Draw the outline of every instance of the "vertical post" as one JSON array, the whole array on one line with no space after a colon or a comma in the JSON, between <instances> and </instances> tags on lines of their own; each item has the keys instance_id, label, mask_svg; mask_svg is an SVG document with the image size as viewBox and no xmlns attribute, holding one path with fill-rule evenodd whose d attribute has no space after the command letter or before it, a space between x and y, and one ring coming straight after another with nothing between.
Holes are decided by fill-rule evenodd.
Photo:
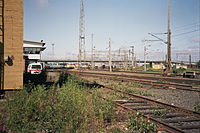
<instances>
[{"instance_id":1,"label":"vertical post","mask_svg":"<svg viewBox=\"0 0 200 133\"><path fill-rule=\"evenodd\" d=\"M136 54L134 54L134 67L136 68L137 67L137 63Z\"/></svg>"},{"instance_id":2,"label":"vertical post","mask_svg":"<svg viewBox=\"0 0 200 133\"><path fill-rule=\"evenodd\" d=\"M111 50L111 39L109 39L109 69L111 73L112 71L112 63Z\"/></svg>"},{"instance_id":3,"label":"vertical post","mask_svg":"<svg viewBox=\"0 0 200 133\"><path fill-rule=\"evenodd\" d=\"M199 63L200 61L200 24L199 26ZM200 21L200 0L199 2L199 23ZM199 67L200 69L200 66ZM200 70L199 69L199 71L200 71Z\"/></svg>"},{"instance_id":4,"label":"vertical post","mask_svg":"<svg viewBox=\"0 0 200 133\"><path fill-rule=\"evenodd\" d=\"M132 53L131 51L132 55L132 68L136 67L135 66L135 62L134 64L135 61L134 54L134 46L131 46Z\"/></svg>"},{"instance_id":5,"label":"vertical post","mask_svg":"<svg viewBox=\"0 0 200 133\"><path fill-rule=\"evenodd\" d=\"M92 51L91 56L91 65L93 71L94 68L94 54L93 49L94 51L93 41L93 37L94 35L92 33L91 38L91 42L92 48L91 46L92 50L91 48Z\"/></svg>"},{"instance_id":6,"label":"vertical post","mask_svg":"<svg viewBox=\"0 0 200 133\"><path fill-rule=\"evenodd\" d=\"M80 11L79 26L79 48L78 63L78 69L80 69L80 65L82 62L82 58L84 61L86 57L85 46L85 17L84 4L84 0L80 0Z\"/></svg>"},{"instance_id":7,"label":"vertical post","mask_svg":"<svg viewBox=\"0 0 200 133\"><path fill-rule=\"evenodd\" d=\"M120 65L118 66L122 67L121 66L120 62L121 64L121 55L120 54L121 52L119 47L118 56L119 63Z\"/></svg>"},{"instance_id":8,"label":"vertical post","mask_svg":"<svg viewBox=\"0 0 200 133\"><path fill-rule=\"evenodd\" d=\"M146 73L146 50L147 50L145 45L144 48L144 70Z\"/></svg>"},{"instance_id":9,"label":"vertical post","mask_svg":"<svg viewBox=\"0 0 200 133\"><path fill-rule=\"evenodd\" d=\"M122 63L121 50L119 47L118 55L119 65L121 69L122 67L123 64Z\"/></svg>"},{"instance_id":10,"label":"vertical post","mask_svg":"<svg viewBox=\"0 0 200 133\"><path fill-rule=\"evenodd\" d=\"M129 69L128 68L128 57L127 50L124 50L124 60L125 70Z\"/></svg>"},{"instance_id":11,"label":"vertical post","mask_svg":"<svg viewBox=\"0 0 200 133\"><path fill-rule=\"evenodd\" d=\"M52 59L54 59L54 45L56 44L52 44Z\"/></svg>"},{"instance_id":12,"label":"vertical post","mask_svg":"<svg viewBox=\"0 0 200 133\"><path fill-rule=\"evenodd\" d=\"M171 69L171 37L170 22L170 0L168 0L167 9L167 73L170 73Z\"/></svg>"},{"instance_id":13,"label":"vertical post","mask_svg":"<svg viewBox=\"0 0 200 133\"><path fill-rule=\"evenodd\" d=\"M191 55L189 55L189 64L190 68L192 68Z\"/></svg>"},{"instance_id":14,"label":"vertical post","mask_svg":"<svg viewBox=\"0 0 200 133\"><path fill-rule=\"evenodd\" d=\"M128 50L128 60L127 58L128 62L128 68L129 66L129 62L131 61L130 57L131 59L131 50Z\"/></svg>"}]
</instances>

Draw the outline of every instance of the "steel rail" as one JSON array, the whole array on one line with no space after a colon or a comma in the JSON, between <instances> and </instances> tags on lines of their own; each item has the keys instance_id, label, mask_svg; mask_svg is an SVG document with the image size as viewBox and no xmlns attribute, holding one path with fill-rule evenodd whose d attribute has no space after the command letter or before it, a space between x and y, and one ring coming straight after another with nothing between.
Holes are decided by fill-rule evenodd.
<instances>
[{"instance_id":1,"label":"steel rail","mask_svg":"<svg viewBox=\"0 0 200 133\"><path fill-rule=\"evenodd\" d=\"M150 103L150 104L160 106L158 107L163 107L167 109L171 109L169 110L174 111L180 113L181 113L188 116L195 116L194 121L200 121L200 113L189 110L183 108L168 104L158 101L147 98L143 96L138 95L129 93L119 90L108 87L105 86L104 88L118 92L129 96L132 98L134 98L138 99L143 100ZM165 122L149 116L144 114L141 115L143 116L147 119L149 119L149 120L159 124L163 126L164 128L173 133L176 132L185 133L187 132L178 127L170 125L169 124ZM127 107L122 105L122 104L117 103L117 105L125 109L134 111L136 114L136 111L132 108ZM193 121L192 120L191 118L189 122Z\"/></svg>"},{"instance_id":2,"label":"steel rail","mask_svg":"<svg viewBox=\"0 0 200 133\"><path fill-rule=\"evenodd\" d=\"M123 75L109 74L103 73L99 73L83 72L77 72L81 75L86 76L91 75L89 76L94 75L97 77L102 76L106 76L104 75L108 76L103 78L113 77L114 77L116 80L118 76L119 77L121 78L117 80L119 80L132 81L140 83L146 85L150 85L156 88L171 89L177 89L187 91L200 92L200 89L196 88L195 89L190 85L186 84L170 83L172 82L163 83L153 80L142 79L132 78L129 76Z\"/></svg>"}]
</instances>

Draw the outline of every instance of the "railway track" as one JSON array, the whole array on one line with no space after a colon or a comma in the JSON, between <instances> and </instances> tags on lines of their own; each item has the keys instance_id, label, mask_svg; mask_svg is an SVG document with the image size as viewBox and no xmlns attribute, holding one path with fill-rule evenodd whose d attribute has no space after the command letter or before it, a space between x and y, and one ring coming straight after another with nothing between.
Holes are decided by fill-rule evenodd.
<instances>
[{"instance_id":1,"label":"railway track","mask_svg":"<svg viewBox=\"0 0 200 133\"><path fill-rule=\"evenodd\" d=\"M171 105L154 100L145 97L140 95L132 94L119 90L112 88L103 86L105 87L102 89L105 89L117 92L128 96L128 98L115 100L116 105L126 111L133 112L134 114L138 113L142 116L147 120L149 120L154 123L156 123L160 126L166 131L172 133L199 133L200 131L200 113L199 113L185 109ZM105 97L102 98L106 99Z\"/></svg>"},{"instance_id":2,"label":"railway track","mask_svg":"<svg viewBox=\"0 0 200 133\"><path fill-rule=\"evenodd\" d=\"M134 74L132 73L140 74L153 75L162 75L162 73L160 72L141 72L143 71L139 72L137 72L131 71L133 72L129 71L124 71L120 70L122 71L118 70L113 70L113 72L120 72ZM108 69L107 71L109 71Z\"/></svg>"},{"instance_id":3,"label":"railway track","mask_svg":"<svg viewBox=\"0 0 200 133\"><path fill-rule=\"evenodd\" d=\"M142 77L138 78L133 76L127 75L111 74L113 73L107 74L109 73L101 73L85 72L77 72L80 74L78 75L85 76L98 77L106 79L116 80L123 81L128 81L140 83L144 85L151 86L155 88L168 89L178 89L186 91L200 92L200 88L195 88L191 85L187 84L183 84L171 82L162 82L162 79L161 81L152 79L146 79ZM175 78L174 80L176 80Z\"/></svg>"},{"instance_id":4,"label":"railway track","mask_svg":"<svg viewBox=\"0 0 200 133\"><path fill-rule=\"evenodd\" d=\"M186 78L182 78L182 76L164 76L160 73L154 72L138 72L122 71L115 71L114 69L113 73L118 74L122 74L130 76L139 78L140 76L141 78L144 77L147 79L159 79L157 78L163 79L170 82L183 83L189 83L187 84L194 83L200 85L200 79ZM110 73L107 71L97 71L99 70L95 71L96 70L90 72L94 72L99 73L97 72ZM176 79L176 81L173 80Z\"/></svg>"}]
</instances>

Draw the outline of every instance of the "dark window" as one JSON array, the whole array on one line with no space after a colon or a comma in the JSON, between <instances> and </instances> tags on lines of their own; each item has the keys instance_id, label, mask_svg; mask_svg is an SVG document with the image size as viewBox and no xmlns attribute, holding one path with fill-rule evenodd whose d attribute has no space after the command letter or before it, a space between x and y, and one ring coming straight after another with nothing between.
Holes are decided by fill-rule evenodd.
<instances>
[{"instance_id":1,"label":"dark window","mask_svg":"<svg viewBox=\"0 0 200 133\"><path fill-rule=\"evenodd\" d=\"M32 65L32 69L41 69L41 65Z\"/></svg>"}]
</instances>

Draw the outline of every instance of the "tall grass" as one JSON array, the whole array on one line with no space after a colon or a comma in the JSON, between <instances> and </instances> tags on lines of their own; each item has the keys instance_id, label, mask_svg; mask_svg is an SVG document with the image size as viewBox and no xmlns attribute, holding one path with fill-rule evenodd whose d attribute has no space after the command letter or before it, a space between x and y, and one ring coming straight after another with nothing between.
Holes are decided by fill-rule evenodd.
<instances>
[{"instance_id":1,"label":"tall grass","mask_svg":"<svg viewBox=\"0 0 200 133\"><path fill-rule=\"evenodd\" d=\"M95 126L95 122L90 122L93 121L103 122L108 119L109 119L111 114L112 108L112 104L101 99L95 95L90 97L87 92L89 90L81 86L74 80L70 78L69 80L60 87L54 86L48 89L43 86L38 86L30 88L28 86L22 90L15 96L8 99L5 106L6 122L6 126L10 131L26 133L33 132L48 132L57 133L64 132L77 133L81 133L88 132L89 127L91 123L94 124L93 127Z\"/></svg>"}]
</instances>

